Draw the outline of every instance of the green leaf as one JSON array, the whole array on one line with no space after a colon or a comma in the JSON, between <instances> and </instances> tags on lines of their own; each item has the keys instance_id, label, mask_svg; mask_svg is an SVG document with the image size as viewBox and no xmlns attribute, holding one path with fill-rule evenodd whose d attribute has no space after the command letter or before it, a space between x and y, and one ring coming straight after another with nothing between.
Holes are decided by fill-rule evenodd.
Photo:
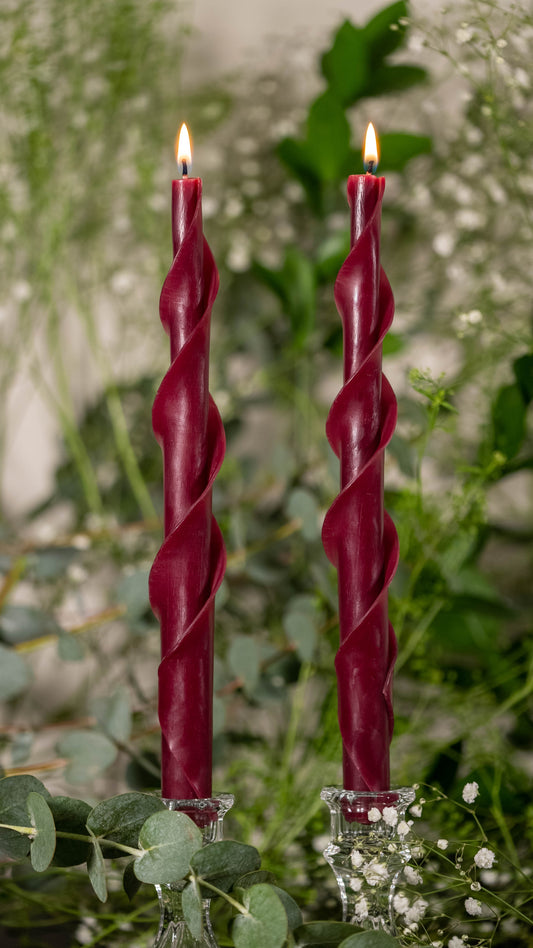
<instances>
[{"instance_id":1,"label":"green leaf","mask_svg":"<svg viewBox=\"0 0 533 948\"><path fill-rule=\"evenodd\" d=\"M65 571L75 558L79 555L79 551L72 547L63 547L53 547L40 549L32 558L31 567L31 571L35 580L48 581L54 580L64 575Z\"/></svg>"},{"instance_id":2,"label":"green leaf","mask_svg":"<svg viewBox=\"0 0 533 948\"><path fill-rule=\"evenodd\" d=\"M432 149L432 139L427 136L396 132L379 134L380 154L380 171L401 171L410 160L420 155L430 153Z\"/></svg>"},{"instance_id":3,"label":"green leaf","mask_svg":"<svg viewBox=\"0 0 533 948\"><path fill-rule=\"evenodd\" d=\"M358 931L355 926L342 922L310 922L298 927L293 933L295 940L296 948L307 948L307 946L316 946L316 948L333 948L341 943L346 938Z\"/></svg>"},{"instance_id":4,"label":"green leaf","mask_svg":"<svg viewBox=\"0 0 533 948\"><path fill-rule=\"evenodd\" d=\"M52 861L56 845L56 833L53 815L44 797L35 791L31 791L27 798L27 808L31 823L37 832L31 844L30 855L32 867L38 872L46 870Z\"/></svg>"},{"instance_id":5,"label":"green leaf","mask_svg":"<svg viewBox=\"0 0 533 948\"><path fill-rule=\"evenodd\" d=\"M313 155L311 150L305 141L301 141L291 138L286 138L281 141L276 149L279 159L293 176L299 181L306 193L311 208L315 214L321 214L323 203L323 189L321 177L317 172Z\"/></svg>"},{"instance_id":6,"label":"green leaf","mask_svg":"<svg viewBox=\"0 0 533 948\"><path fill-rule=\"evenodd\" d=\"M148 586L149 570L140 570L125 576L119 584L116 593L117 602L125 604L127 611L127 619L136 627L144 616L150 609Z\"/></svg>"},{"instance_id":7,"label":"green leaf","mask_svg":"<svg viewBox=\"0 0 533 948\"><path fill-rule=\"evenodd\" d=\"M400 942L392 936L383 932L373 931L367 931L354 934L341 942L339 948L398 948Z\"/></svg>"},{"instance_id":8,"label":"green leaf","mask_svg":"<svg viewBox=\"0 0 533 948\"><path fill-rule=\"evenodd\" d=\"M508 460L513 458L519 451L525 436L526 426L526 407L520 389L517 384L500 387L492 408L492 419L494 435L494 449L502 452Z\"/></svg>"},{"instance_id":9,"label":"green leaf","mask_svg":"<svg viewBox=\"0 0 533 948\"><path fill-rule=\"evenodd\" d=\"M350 152L350 127L343 108L333 94L327 91L313 102L309 112L307 124L307 145L310 156L317 174L321 180L335 182L342 176L346 168Z\"/></svg>"},{"instance_id":10,"label":"green leaf","mask_svg":"<svg viewBox=\"0 0 533 948\"><path fill-rule=\"evenodd\" d=\"M12 649L0 644L0 700L6 701L14 698L26 689L31 680L31 675L30 670L23 658Z\"/></svg>"},{"instance_id":11,"label":"green leaf","mask_svg":"<svg viewBox=\"0 0 533 948\"><path fill-rule=\"evenodd\" d=\"M57 831L73 833L81 835L87 835L86 821L91 809L90 805L84 801L79 799L61 796L57 796L48 800L48 804L52 813ZM59 837L57 839L53 865L63 867L69 867L83 864L88 860L90 843L76 840L63 839Z\"/></svg>"},{"instance_id":12,"label":"green leaf","mask_svg":"<svg viewBox=\"0 0 533 948\"><path fill-rule=\"evenodd\" d=\"M369 20L363 29L364 39L373 65L379 62L396 50L401 47L405 40L406 34L406 25L399 22L408 16L408 5L404 0L400 0L379 11L374 17Z\"/></svg>"},{"instance_id":13,"label":"green leaf","mask_svg":"<svg viewBox=\"0 0 533 948\"><path fill-rule=\"evenodd\" d=\"M95 836L133 847L138 847L140 833L143 825L149 817L158 812L168 812L161 799L153 795L135 792L131 792L115 796L100 803L93 809L87 819L87 827ZM109 850L106 846L105 852L106 858L117 858L125 854L119 850Z\"/></svg>"},{"instance_id":14,"label":"green leaf","mask_svg":"<svg viewBox=\"0 0 533 948\"><path fill-rule=\"evenodd\" d=\"M104 735L93 731L73 730L57 744L58 753L69 761L65 769L65 776L68 781L74 784L88 783L101 773L116 760L117 750L114 744Z\"/></svg>"},{"instance_id":15,"label":"green leaf","mask_svg":"<svg viewBox=\"0 0 533 948\"><path fill-rule=\"evenodd\" d=\"M513 367L514 374L524 402L528 405L533 399L533 354L527 354L514 360Z\"/></svg>"},{"instance_id":16,"label":"green leaf","mask_svg":"<svg viewBox=\"0 0 533 948\"><path fill-rule=\"evenodd\" d=\"M232 933L235 948L282 948L288 933L287 917L282 903L278 895L270 885L260 884L244 891L243 897L243 904L248 909L249 915L238 915L233 922Z\"/></svg>"},{"instance_id":17,"label":"green leaf","mask_svg":"<svg viewBox=\"0 0 533 948\"><path fill-rule=\"evenodd\" d=\"M287 504L287 512L290 518L300 518L302 522L302 535L305 539L310 541L318 538L320 534L319 515L318 505L314 496L311 492L303 488L295 488L289 496Z\"/></svg>"},{"instance_id":18,"label":"green leaf","mask_svg":"<svg viewBox=\"0 0 533 948\"><path fill-rule=\"evenodd\" d=\"M405 346L405 342L401 335L391 332L390 332L384 337L382 350L384 356L395 354L404 350Z\"/></svg>"},{"instance_id":19,"label":"green leaf","mask_svg":"<svg viewBox=\"0 0 533 948\"><path fill-rule=\"evenodd\" d=\"M197 876L225 892L229 892L232 887L241 876L259 869L261 862L261 858L258 852L254 847L231 840L223 840L207 845L194 854L191 860L191 867Z\"/></svg>"},{"instance_id":20,"label":"green leaf","mask_svg":"<svg viewBox=\"0 0 533 948\"><path fill-rule=\"evenodd\" d=\"M139 844L146 851L135 859L135 874L139 880L153 884L177 882L187 874L192 855L202 847L202 834L196 825L184 814L178 811L165 811L150 816L142 827L139 837Z\"/></svg>"},{"instance_id":21,"label":"green leaf","mask_svg":"<svg viewBox=\"0 0 533 948\"><path fill-rule=\"evenodd\" d=\"M259 678L261 655L257 642L251 636L241 635L235 635L232 640L228 651L227 658L228 664L231 671L234 676L243 680L245 689L249 694L253 694Z\"/></svg>"},{"instance_id":22,"label":"green leaf","mask_svg":"<svg viewBox=\"0 0 533 948\"><path fill-rule=\"evenodd\" d=\"M113 695L96 698L90 703L90 709L96 718L101 728L110 738L119 742L127 742L130 736L132 724L130 702L128 694L125 688L119 688Z\"/></svg>"},{"instance_id":23,"label":"green leaf","mask_svg":"<svg viewBox=\"0 0 533 948\"><path fill-rule=\"evenodd\" d=\"M0 633L5 642L16 644L49 635L57 635L62 631L54 618L41 610L27 606L6 605L3 609L0 618Z\"/></svg>"},{"instance_id":24,"label":"green leaf","mask_svg":"<svg viewBox=\"0 0 533 948\"><path fill-rule=\"evenodd\" d=\"M123 888L130 901L133 899L141 887L142 883L136 878L134 867L135 860L133 859L126 865L123 876Z\"/></svg>"},{"instance_id":25,"label":"green leaf","mask_svg":"<svg viewBox=\"0 0 533 948\"><path fill-rule=\"evenodd\" d=\"M89 878L96 895L100 901L105 902L107 898L107 890L105 864L101 848L96 839L92 843L87 865Z\"/></svg>"},{"instance_id":26,"label":"green leaf","mask_svg":"<svg viewBox=\"0 0 533 948\"><path fill-rule=\"evenodd\" d=\"M186 924L193 938L200 942L203 932L202 904L198 888L195 879L187 884L183 890L181 899L182 903L182 909Z\"/></svg>"},{"instance_id":27,"label":"green leaf","mask_svg":"<svg viewBox=\"0 0 533 948\"><path fill-rule=\"evenodd\" d=\"M272 887L280 899L284 907L287 917L289 929L292 931L296 928L301 925L303 920L301 910L293 898L284 890L275 885Z\"/></svg>"},{"instance_id":28,"label":"green leaf","mask_svg":"<svg viewBox=\"0 0 533 948\"><path fill-rule=\"evenodd\" d=\"M82 645L79 639L73 634L63 632L58 635L58 656L64 661L81 661L86 656Z\"/></svg>"},{"instance_id":29,"label":"green leaf","mask_svg":"<svg viewBox=\"0 0 533 948\"><path fill-rule=\"evenodd\" d=\"M258 870L246 873L238 878L234 884L235 887L239 887L244 889L260 883L266 883L271 884L275 883L276 879L275 875L271 872L267 870L258 869Z\"/></svg>"},{"instance_id":30,"label":"green leaf","mask_svg":"<svg viewBox=\"0 0 533 948\"><path fill-rule=\"evenodd\" d=\"M311 661L317 641L317 631L316 626L310 613L304 610L298 610L294 608L289 608L283 617L282 623L286 635L290 642L294 643L301 658L307 662Z\"/></svg>"},{"instance_id":31,"label":"green leaf","mask_svg":"<svg viewBox=\"0 0 533 948\"><path fill-rule=\"evenodd\" d=\"M373 71L370 82L370 87L372 96L384 95L391 93L397 93L401 91L412 87L428 80L428 71L422 67L408 64L400 64L398 65L385 65Z\"/></svg>"},{"instance_id":32,"label":"green leaf","mask_svg":"<svg viewBox=\"0 0 533 948\"><path fill-rule=\"evenodd\" d=\"M39 780L32 776L26 775L7 777L0 780L0 823L22 826L30 826L26 802L28 795L32 792L39 794L49 800L50 794ZM30 841L27 836L19 834L12 830L0 829L0 852L13 859L19 859L27 855L30 850Z\"/></svg>"},{"instance_id":33,"label":"green leaf","mask_svg":"<svg viewBox=\"0 0 533 948\"><path fill-rule=\"evenodd\" d=\"M322 73L326 79L332 92L345 107L353 104L363 92L369 79L368 70L368 48L363 31L353 25L350 21L346 20L340 27L335 35L332 47L323 56L321 62Z\"/></svg>"}]
</instances>

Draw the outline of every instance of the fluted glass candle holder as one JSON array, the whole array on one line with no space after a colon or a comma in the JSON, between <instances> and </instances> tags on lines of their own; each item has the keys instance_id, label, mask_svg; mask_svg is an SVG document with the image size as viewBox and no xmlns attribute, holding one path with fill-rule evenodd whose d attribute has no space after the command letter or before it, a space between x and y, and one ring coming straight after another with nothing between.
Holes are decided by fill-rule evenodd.
<instances>
[{"instance_id":1,"label":"fluted glass candle holder","mask_svg":"<svg viewBox=\"0 0 533 948\"><path fill-rule=\"evenodd\" d=\"M210 898L202 901L203 921L203 934L199 941L191 933L184 919L181 900L181 894L187 882L183 880L178 882L155 886L159 900L161 913L159 929L154 948L218 948L210 920ZM194 821L201 831L204 845L221 840L223 836L223 818L233 804L235 798L230 794L221 794L213 798L185 800L176 800L164 799L163 801L170 810L177 810L184 813Z\"/></svg>"},{"instance_id":2,"label":"fluted glass candle holder","mask_svg":"<svg viewBox=\"0 0 533 948\"><path fill-rule=\"evenodd\" d=\"M376 792L358 792L335 787L325 787L320 796L329 806L331 821L331 841L324 851L324 857L332 868L339 888L343 912L343 920L366 929L382 931L391 934L396 932L394 901L395 891L403 868L410 858L410 847L406 839L409 829L405 821L406 809L415 799L414 789L406 788Z\"/></svg>"}]
</instances>

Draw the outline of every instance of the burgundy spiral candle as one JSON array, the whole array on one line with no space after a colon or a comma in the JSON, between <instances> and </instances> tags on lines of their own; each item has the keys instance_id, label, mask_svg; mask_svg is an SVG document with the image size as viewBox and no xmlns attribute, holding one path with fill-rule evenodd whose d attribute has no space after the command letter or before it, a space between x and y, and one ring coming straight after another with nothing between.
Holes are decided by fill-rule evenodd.
<instances>
[{"instance_id":1,"label":"burgundy spiral candle","mask_svg":"<svg viewBox=\"0 0 533 948\"><path fill-rule=\"evenodd\" d=\"M392 388L382 373L382 341L392 322L394 303L390 285L380 265L380 218L385 179L368 174L348 177L348 200L351 210L351 250L340 271L335 286L335 300L343 322L344 384L331 408L326 429L329 442L341 462L341 491L325 517L322 537L327 556L338 569L340 645L335 661L338 684L338 715L343 747L343 788L350 790L385 790L389 788L389 749L393 725L391 687L397 640L388 619L387 591L398 562L398 542L395 528L383 505L384 451L396 426L397 404ZM364 158L371 167L377 164L377 147L375 158Z\"/></svg>"},{"instance_id":2,"label":"burgundy spiral candle","mask_svg":"<svg viewBox=\"0 0 533 948\"><path fill-rule=\"evenodd\" d=\"M225 453L225 437L220 415L209 393L209 346L211 311L218 289L218 271L202 230L201 179L187 177L187 162L179 152L178 159L183 160L184 176L172 182L172 229L174 258L160 295L160 319L170 339L171 364L156 395L153 408L153 429L163 453L165 538L150 573L150 601L161 626L161 663L159 667L159 716L162 733L162 797L186 800L211 796L214 597L225 572L225 549L220 531L212 513L212 487Z\"/></svg>"}]
</instances>

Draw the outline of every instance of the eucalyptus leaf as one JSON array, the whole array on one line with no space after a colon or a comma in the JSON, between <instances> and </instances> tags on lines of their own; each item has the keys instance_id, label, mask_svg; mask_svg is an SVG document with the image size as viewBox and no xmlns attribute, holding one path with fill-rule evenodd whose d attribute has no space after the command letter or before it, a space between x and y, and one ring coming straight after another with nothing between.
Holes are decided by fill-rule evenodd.
<instances>
[{"instance_id":1,"label":"eucalyptus leaf","mask_svg":"<svg viewBox=\"0 0 533 948\"><path fill-rule=\"evenodd\" d=\"M149 570L140 570L123 577L117 588L116 595L118 602L122 603L126 606L128 618L133 625L137 626L139 622L150 609L148 585L149 574Z\"/></svg>"},{"instance_id":2,"label":"eucalyptus leaf","mask_svg":"<svg viewBox=\"0 0 533 948\"><path fill-rule=\"evenodd\" d=\"M38 779L29 775L6 777L0 780L0 823L21 826L30 826L26 802L28 795L34 792L49 800L50 794ZM27 855L30 850L30 841L28 836L19 834L12 830L0 829L0 852L13 859L18 859Z\"/></svg>"},{"instance_id":3,"label":"eucalyptus leaf","mask_svg":"<svg viewBox=\"0 0 533 948\"><path fill-rule=\"evenodd\" d=\"M271 871L259 869L257 870L248 872L238 878L234 884L234 885L244 889L260 883L274 884L276 880L275 876Z\"/></svg>"},{"instance_id":4,"label":"eucalyptus leaf","mask_svg":"<svg viewBox=\"0 0 533 948\"><path fill-rule=\"evenodd\" d=\"M95 893L100 901L105 902L107 898L107 888L105 864L101 848L97 840L94 838L91 848L87 864L89 878Z\"/></svg>"},{"instance_id":5,"label":"eucalyptus leaf","mask_svg":"<svg viewBox=\"0 0 533 948\"><path fill-rule=\"evenodd\" d=\"M291 897L289 893L275 885L272 887L280 899L286 912L289 929L292 931L302 924L303 920L301 911L295 900Z\"/></svg>"},{"instance_id":6,"label":"eucalyptus leaf","mask_svg":"<svg viewBox=\"0 0 533 948\"><path fill-rule=\"evenodd\" d=\"M68 763L65 769L65 776L68 781L74 784L88 783L101 773L116 760L117 750L114 744L104 735L93 731L73 730L59 741L57 747L59 755L68 759Z\"/></svg>"},{"instance_id":7,"label":"eucalyptus leaf","mask_svg":"<svg viewBox=\"0 0 533 948\"><path fill-rule=\"evenodd\" d=\"M315 948L334 948L344 940L359 931L356 927L350 924L343 922L322 922L318 921L307 923L294 930L293 935L295 942L296 948L307 948L307 946L315 946Z\"/></svg>"},{"instance_id":8,"label":"eucalyptus leaf","mask_svg":"<svg viewBox=\"0 0 533 948\"><path fill-rule=\"evenodd\" d=\"M288 497L287 508L288 515L292 518L299 518L302 522L301 528L304 539L311 541L317 539L320 533L319 516L318 506L314 495L304 488L295 488Z\"/></svg>"},{"instance_id":9,"label":"eucalyptus leaf","mask_svg":"<svg viewBox=\"0 0 533 948\"><path fill-rule=\"evenodd\" d=\"M202 834L196 825L184 813L166 810L149 817L142 827L139 837L139 844L145 852L135 859L134 869L138 879L152 884L177 882L187 874L192 856L202 845Z\"/></svg>"},{"instance_id":10,"label":"eucalyptus leaf","mask_svg":"<svg viewBox=\"0 0 533 948\"><path fill-rule=\"evenodd\" d=\"M289 641L295 645L300 656L303 660L307 662L311 661L317 641L317 633L315 625L307 612L290 609L284 614L283 621L283 627Z\"/></svg>"},{"instance_id":11,"label":"eucalyptus leaf","mask_svg":"<svg viewBox=\"0 0 533 948\"><path fill-rule=\"evenodd\" d=\"M140 889L142 884L135 874L134 866L134 862L133 858L126 866L123 875L123 888L130 901L131 901Z\"/></svg>"},{"instance_id":12,"label":"eucalyptus leaf","mask_svg":"<svg viewBox=\"0 0 533 948\"><path fill-rule=\"evenodd\" d=\"M339 948L397 948L400 944L399 940L388 934L383 932L373 931L365 931L350 936L340 943Z\"/></svg>"},{"instance_id":13,"label":"eucalyptus leaf","mask_svg":"<svg viewBox=\"0 0 533 948\"><path fill-rule=\"evenodd\" d=\"M47 802L52 813L57 831L72 833L79 835L87 835L86 821L91 809L90 805L84 801L74 798L62 796L51 797ZM52 865L63 867L69 867L83 864L88 861L90 843L76 840L64 839L58 836Z\"/></svg>"},{"instance_id":14,"label":"eucalyptus leaf","mask_svg":"<svg viewBox=\"0 0 533 948\"><path fill-rule=\"evenodd\" d=\"M183 915L192 937L199 941L202 937L203 929L202 904L198 887L194 879L186 885L182 892L181 898Z\"/></svg>"},{"instance_id":15,"label":"eucalyptus leaf","mask_svg":"<svg viewBox=\"0 0 533 948\"><path fill-rule=\"evenodd\" d=\"M31 791L27 798L27 809L31 823L35 827L36 833L31 845L30 854L32 866L36 872L41 872L47 869L53 859L56 843L56 830L53 815L45 799L41 794Z\"/></svg>"},{"instance_id":16,"label":"eucalyptus leaf","mask_svg":"<svg viewBox=\"0 0 533 948\"><path fill-rule=\"evenodd\" d=\"M26 690L31 680L31 673L29 667L21 656L12 649L0 644L0 700L5 701L13 699Z\"/></svg>"},{"instance_id":17,"label":"eucalyptus leaf","mask_svg":"<svg viewBox=\"0 0 533 948\"><path fill-rule=\"evenodd\" d=\"M112 797L99 803L90 813L87 819L87 827L95 836L100 837L132 847L138 847L140 831L148 818L158 812L168 812L161 799L153 795L136 792L130 792ZM106 847L105 855L109 858L125 855L119 850L111 850Z\"/></svg>"},{"instance_id":18,"label":"eucalyptus leaf","mask_svg":"<svg viewBox=\"0 0 533 948\"><path fill-rule=\"evenodd\" d=\"M194 854L191 860L191 867L197 876L225 892L229 892L239 877L259 869L261 862L261 858L258 852L254 847L231 840L221 840L207 845Z\"/></svg>"},{"instance_id":19,"label":"eucalyptus leaf","mask_svg":"<svg viewBox=\"0 0 533 948\"><path fill-rule=\"evenodd\" d=\"M119 688L113 695L95 698L91 703L90 708L104 732L112 739L121 742L127 742L131 734L132 722L129 695L125 688Z\"/></svg>"},{"instance_id":20,"label":"eucalyptus leaf","mask_svg":"<svg viewBox=\"0 0 533 948\"><path fill-rule=\"evenodd\" d=\"M273 887L265 884L260 884L243 891L243 904L248 911L248 915L239 914L234 920L232 928L232 936L236 948L282 948L288 933L288 926L287 917L283 904Z\"/></svg>"},{"instance_id":21,"label":"eucalyptus leaf","mask_svg":"<svg viewBox=\"0 0 533 948\"><path fill-rule=\"evenodd\" d=\"M59 634L57 647L59 657L64 661L81 661L85 656L85 652L82 644L77 636L63 632Z\"/></svg>"},{"instance_id":22,"label":"eucalyptus leaf","mask_svg":"<svg viewBox=\"0 0 533 948\"><path fill-rule=\"evenodd\" d=\"M232 639L227 656L227 660L229 668L235 678L239 678L243 680L246 689L251 695L254 691L260 674L260 667L261 655L259 647L255 639L250 636L236 635Z\"/></svg>"},{"instance_id":23,"label":"eucalyptus leaf","mask_svg":"<svg viewBox=\"0 0 533 948\"><path fill-rule=\"evenodd\" d=\"M46 636L59 634L62 630L53 617L39 609L33 607L20 605L5 605L0 616L0 634L3 640L11 644L16 644Z\"/></svg>"},{"instance_id":24,"label":"eucalyptus leaf","mask_svg":"<svg viewBox=\"0 0 533 948\"><path fill-rule=\"evenodd\" d=\"M41 548L38 552L33 555L31 563L31 571L35 579L39 581L49 581L57 579L64 575L65 571L75 558L79 556L79 551L72 547L53 546L48 548Z\"/></svg>"}]
</instances>

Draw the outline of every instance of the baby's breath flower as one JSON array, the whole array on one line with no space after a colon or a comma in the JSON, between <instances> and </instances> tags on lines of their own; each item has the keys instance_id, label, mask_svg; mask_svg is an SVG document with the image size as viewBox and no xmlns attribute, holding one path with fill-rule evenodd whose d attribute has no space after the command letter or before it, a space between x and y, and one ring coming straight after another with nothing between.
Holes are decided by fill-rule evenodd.
<instances>
[{"instance_id":1,"label":"baby's breath flower","mask_svg":"<svg viewBox=\"0 0 533 948\"><path fill-rule=\"evenodd\" d=\"M410 807L410 811L415 818L420 818L422 815L423 809L422 811L422 806L416 804Z\"/></svg>"},{"instance_id":2,"label":"baby's breath flower","mask_svg":"<svg viewBox=\"0 0 533 948\"><path fill-rule=\"evenodd\" d=\"M393 905L394 909L397 913L401 915L405 914L409 910L410 905L409 899L405 895L401 894L396 894L393 899Z\"/></svg>"},{"instance_id":3,"label":"baby's breath flower","mask_svg":"<svg viewBox=\"0 0 533 948\"><path fill-rule=\"evenodd\" d=\"M349 881L350 888L355 892L361 891L360 890L362 886L362 880L356 877L352 877Z\"/></svg>"},{"instance_id":4,"label":"baby's breath flower","mask_svg":"<svg viewBox=\"0 0 533 948\"><path fill-rule=\"evenodd\" d=\"M383 812L383 819L386 824L390 826L395 826L398 822L398 813L396 807L384 807Z\"/></svg>"},{"instance_id":5,"label":"baby's breath flower","mask_svg":"<svg viewBox=\"0 0 533 948\"><path fill-rule=\"evenodd\" d=\"M464 943L462 939L456 936L453 936L448 943L448 948L464 948Z\"/></svg>"},{"instance_id":6,"label":"baby's breath flower","mask_svg":"<svg viewBox=\"0 0 533 948\"><path fill-rule=\"evenodd\" d=\"M351 863L353 868L360 868L364 861L363 857L360 851L354 849L351 854Z\"/></svg>"},{"instance_id":7,"label":"baby's breath flower","mask_svg":"<svg viewBox=\"0 0 533 948\"><path fill-rule=\"evenodd\" d=\"M422 881L422 877L419 871L410 866L405 866L403 871L405 878L409 884L416 885L420 884Z\"/></svg>"},{"instance_id":8,"label":"baby's breath flower","mask_svg":"<svg viewBox=\"0 0 533 948\"><path fill-rule=\"evenodd\" d=\"M459 29L457 30L455 35L456 41L459 45L463 45L469 42L473 37L473 31L467 23L463 23Z\"/></svg>"},{"instance_id":9,"label":"baby's breath flower","mask_svg":"<svg viewBox=\"0 0 533 948\"><path fill-rule=\"evenodd\" d=\"M363 870L363 874L367 883L371 886L376 886L388 879L388 870L386 864L380 862L376 859L372 859L369 863Z\"/></svg>"},{"instance_id":10,"label":"baby's breath flower","mask_svg":"<svg viewBox=\"0 0 533 948\"><path fill-rule=\"evenodd\" d=\"M373 822L374 823L380 821L382 817L382 815L379 809L373 806L368 812L368 818L369 822Z\"/></svg>"},{"instance_id":11,"label":"baby's breath flower","mask_svg":"<svg viewBox=\"0 0 533 948\"><path fill-rule=\"evenodd\" d=\"M481 890L481 886L480 882L476 881L475 881L473 882L472 882L470 887L472 891L479 891Z\"/></svg>"},{"instance_id":12,"label":"baby's breath flower","mask_svg":"<svg viewBox=\"0 0 533 948\"><path fill-rule=\"evenodd\" d=\"M368 917L369 908L368 903L365 897L361 896L355 903L355 916L358 922L362 921Z\"/></svg>"},{"instance_id":13,"label":"baby's breath flower","mask_svg":"<svg viewBox=\"0 0 533 948\"><path fill-rule=\"evenodd\" d=\"M397 832L400 837L404 837L410 832L410 828L408 824L403 820L398 823Z\"/></svg>"},{"instance_id":14,"label":"baby's breath flower","mask_svg":"<svg viewBox=\"0 0 533 948\"><path fill-rule=\"evenodd\" d=\"M465 900L465 908L468 914L472 916L481 916L483 913L483 907L481 902L474 898L470 897Z\"/></svg>"},{"instance_id":15,"label":"baby's breath flower","mask_svg":"<svg viewBox=\"0 0 533 948\"><path fill-rule=\"evenodd\" d=\"M477 782L473 781L474 782L466 783L462 792L462 796L464 801L469 804L473 803L479 794L479 786Z\"/></svg>"},{"instance_id":16,"label":"baby's breath flower","mask_svg":"<svg viewBox=\"0 0 533 948\"><path fill-rule=\"evenodd\" d=\"M418 922L422 919L428 906L428 902L420 897L413 904L409 910L405 914L405 918L408 923Z\"/></svg>"},{"instance_id":17,"label":"baby's breath flower","mask_svg":"<svg viewBox=\"0 0 533 948\"><path fill-rule=\"evenodd\" d=\"M448 846L448 840L446 839L439 839L437 842L437 847L441 850L446 850Z\"/></svg>"},{"instance_id":18,"label":"baby's breath flower","mask_svg":"<svg viewBox=\"0 0 533 948\"><path fill-rule=\"evenodd\" d=\"M488 869L492 868L495 860L495 853L483 846L474 856L474 862L479 868Z\"/></svg>"}]
</instances>

